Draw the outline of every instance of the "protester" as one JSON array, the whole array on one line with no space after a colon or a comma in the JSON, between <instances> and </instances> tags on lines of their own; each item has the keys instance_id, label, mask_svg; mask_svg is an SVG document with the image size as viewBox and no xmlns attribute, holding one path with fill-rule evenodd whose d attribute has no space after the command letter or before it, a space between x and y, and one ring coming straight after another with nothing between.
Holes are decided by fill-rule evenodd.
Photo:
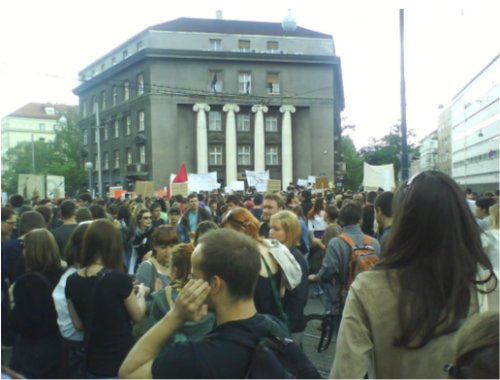
<instances>
[{"instance_id":1,"label":"protester","mask_svg":"<svg viewBox=\"0 0 500 380\"><path fill-rule=\"evenodd\" d=\"M204 221L200 223L199 223L196 229L195 234L194 241L194 245L195 247L198 243L198 242L202 235L203 235L209 231L214 229L218 229L219 228L217 224L211 221Z\"/></svg>"},{"instance_id":2,"label":"protester","mask_svg":"<svg viewBox=\"0 0 500 380\"><path fill-rule=\"evenodd\" d=\"M60 252L63 253L65 249L67 243L71 235L78 225L75 216L77 206L75 202L71 200L66 200L61 204L60 209L61 217L63 224L59 227L52 231L58 245Z\"/></svg>"},{"instance_id":3,"label":"protester","mask_svg":"<svg viewBox=\"0 0 500 380\"><path fill-rule=\"evenodd\" d=\"M382 192L375 200L374 206L375 212L375 217L379 230L376 235L382 249L383 250L388 240L393 221L393 208L392 210L393 196L394 194L391 192Z\"/></svg>"},{"instance_id":4,"label":"protester","mask_svg":"<svg viewBox=\"0 0 500 380\"><path fill-rule=\"evenodd\" d=\"M270 237L277 240L288 248L301 267L302 275L300 283L294 290L285 290L283 305L284 310L288 317L290 330L292 334L293 340L302 346L302 336L306 326L304 311L308 298L308 277L309 268L306 260L298 248L300 237L300 226L297 216L292 212L287 210L283 210L271 216L270 223Z\"/></svg>"},{"instance_id":5,"label":"protester","mask_svg":"<svg viewBox=\"0 0 500 380\"><path fill-rule=\"evenodd\" d=\"M449 378L462 379L499 379L499 313L497 311L480 314L477 314L471 317L460 330L457 335L453 363L445 365L444 369L448 373Z\"/></svg>"},{"instance_id":6,"label":"protester","mask_svg":"<svg viewBox=\"0 0 500 380\"><path fill-rule=\"evenodd\" d=\"M206 207L201 207L196 193L191 193L188 198L189 205L189 209L184 213L179 223L183 226L184 231L188 232L188 236L183 236L184 240L180 239L181 242L185 243L189 243L194 237L197 225L201 222L205 220L212 220L211 213L204 208Z\"/></svg>"},{"instance_id":7,"label":"protester","mask_svg":"<svg viewBox=\"0 0 500 380\"><path fill-rule=\"evenodd\" d=\"M483 299L487 299L489 308L498 311L498 287L491 263L481 247L479 230L458 186L452 179L443 173L435 171L425 171L400 185L394 196L394 220L389 241L383 257L373 270L360 273L350 287L337 341L336 355L330 377L335 378L362 378L366 375L378 378L443 378L443 363L451 363L453 359L452 345L458 328L467 317L486 305Z\"/></svg>"},{"instance_id":8,"label":"protester","mask_svg":"<svg viewBox=\"0 0 500 380\"><path fill-rule=\"evenodd\" d=\"M136 223L135 231L133 241L132 240L133 251L129 266L128 274L134 274L137 270L138 265L141 263L143 258L146 253L150 251L150 236L153 232L152 225L152 219L151 214L149 210L145 208L139 210L135 219Z\"/></svg>"},{"instance_id":9,"label":"protester","mask_svg":"<svg viewBox=\"0 0 500 380\"><path fill-rule=\"evenodd\" d=\"M489 258L497 275L500 270L500 234L499 211L499 204L497 203L489 208L489 217L490 219L489 228L483 232L482 232L481 236L482 246Z\"/></svg>"},{"instance_id":10,"label":"protester","mask_svg":"<svg viewBox=\"0 0 500 380\"><path fill-rule=\"evenodd\" d=\"M269 221L271 216L277 212L285 209L285 204L282 198L277 194L269 193L264 196L261 219L262 221L259 228L259 235L264 238L269 238Z\"/></svg>"},{"instance_id":11,"label":"protester","mask_svg":"<svg viewBox=\"0 0 500 380\"><path fill-rule=\"evenodd\" d=\"M60 378L61 361L63 349L62 341L57 324L57 315L51 294L62 273L60 256L56 241L49 231L45 229L39 228L32 230L24 235L23 242L23 253L26 265L26 273L20 276L13 285L13 297L14 307L10 316L13 328L17 335L13 349L10 367L28 378Z\"/></svg>"},{"instance_id":12,"label":"protester","mask_svg":"<svg viewBox=\"0 0 500 380\"><path fill-rule=\"evenodd\" d=\"M118 373L118 368L134 343L132 333L131 320L138 322L143 318L146 310L145 297L148 290L141 284L134 288L131 279L123 270L122 247L120 233L111 221L104 219L97 219L90 224L84 236L81 269L77 272L68 277L65 291L71 318L76 330L84 330L84 340L87 352L86 363L87 377L116 377Z\"/></svg>"},{"instance_id":13,"label":"protester","mask_svg":"<svg viewBox=\"0 0 500 380\"><path fill-rule=\"evenodd\" d=\"M71 235L67 244L63 255L64 259L67 263L68 267L60 279L52 294L52 296L57 313L57 321L60 332L64 340L63 369L61 374L63 378L81 378L85 377L84 358L83 332L77 330L73 324L69 313L68 306L65 294L65 290L68 277L80 269L81 254L84 235L91 221L88 221L78 225Z\"/></svg>"}]
</instances>

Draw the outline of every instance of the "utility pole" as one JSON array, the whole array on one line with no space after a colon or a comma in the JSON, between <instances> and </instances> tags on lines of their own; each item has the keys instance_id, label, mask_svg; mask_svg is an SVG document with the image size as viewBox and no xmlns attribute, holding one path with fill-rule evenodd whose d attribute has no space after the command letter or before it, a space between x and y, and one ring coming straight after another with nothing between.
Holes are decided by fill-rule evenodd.
<instances>
[{"instance_id":1,"label":"utility pole","mask_svg":"<svg viewBox=\"0 0 500 380\"><path fill-rule=\"evenodd\" d=\"M98 181L98 192L101 197L105 196L104 195L102 191L103 187L102 186L102 173L101 156L100 135L100 130L99 109L99 105L96 101L96 132L97 154L97 159Z\"/></svg>"},{"instance_id":2,"label":"utility pole","mask_svg":"<svg viewBox=\"0 0 500 380\"><path fill-rule=\"evenodd\" d=\"M399 9L400 33L400 39L401 53L400 57L401 67L401 179L404 181L408 179L409 173L408 174L409 167L408 158L407 135L406 112L406 90L404 70L404 9Z\"/></svg>"}]
</instances>

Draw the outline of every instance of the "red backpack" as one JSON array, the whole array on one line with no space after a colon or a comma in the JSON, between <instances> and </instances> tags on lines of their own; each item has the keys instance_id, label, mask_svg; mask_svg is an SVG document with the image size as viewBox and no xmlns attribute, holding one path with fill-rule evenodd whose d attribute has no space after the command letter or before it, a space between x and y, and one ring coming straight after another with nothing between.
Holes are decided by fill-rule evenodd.
<instances>
[{"instance_id":1,"label":"red backpack","mask_svg":"<svg viewBox=\"0 0 500 380\"><path fill-rule=\"evenodd\" d=\"M348 277L347 282L343 286L343 290L349 290L350 287L356 276L360 273L371 269L379 260L379 258L372 244L372 238L365 234L363 240L363 245L356 245L355 243L349 235L342 233L338 237L347 243L351 248L351 253L349 263Z\"/></svg>"}]
</instances>

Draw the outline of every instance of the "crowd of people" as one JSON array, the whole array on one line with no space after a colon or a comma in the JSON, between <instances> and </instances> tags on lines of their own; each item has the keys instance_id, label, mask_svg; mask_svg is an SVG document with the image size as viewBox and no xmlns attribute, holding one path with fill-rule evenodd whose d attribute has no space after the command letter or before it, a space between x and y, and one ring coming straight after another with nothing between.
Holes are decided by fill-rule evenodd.
<instances>
[{"instance_id":1,"label":"crowd of people","mask_svg":"<svg viewBox=\"0 0 500 380\"><path fill-rule=\"evenodd\" d=\"M143 197L119 199L98 197L94 199L88 193L62 200L28 200L14 194L2 208L2 367L6 374L19 374L28 378L242 378L251 373L257 344L268 335L291 343L295 377L316 378L320 375L301 349L306 323L303 312L310 297L321 297L325 315L331 315L335 325L336 351L330 378L475 378L498 378L498 285L500 228L498 194L463 192L449 176L428 170L404 182L394 191L355 192L289 187L285 192L261 194L252 190L228 195L219 192L177 195L170 199Z\"/></svg>"}]
</instances>

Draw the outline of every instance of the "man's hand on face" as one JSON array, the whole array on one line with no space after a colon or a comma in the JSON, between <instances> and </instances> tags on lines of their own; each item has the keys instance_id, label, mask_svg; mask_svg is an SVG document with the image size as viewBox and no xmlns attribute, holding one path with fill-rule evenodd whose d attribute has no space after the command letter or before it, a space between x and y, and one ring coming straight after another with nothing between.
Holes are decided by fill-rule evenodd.
<instances>
[{"instance_id":1,"label":"man's hand on face","mask_svg":"<svg viewBox=\"0 0 500 380\"><path fill-rule=\"evenodd\" d=\"M173 309L171 312L175 318L184 321L197 321L202 319L207 313L208 309L205 303L206 300L210 291L209 283L201 279L197 279L195 280L190 280L181 291L177 298Z\"/></svg>"}]
</instances>

